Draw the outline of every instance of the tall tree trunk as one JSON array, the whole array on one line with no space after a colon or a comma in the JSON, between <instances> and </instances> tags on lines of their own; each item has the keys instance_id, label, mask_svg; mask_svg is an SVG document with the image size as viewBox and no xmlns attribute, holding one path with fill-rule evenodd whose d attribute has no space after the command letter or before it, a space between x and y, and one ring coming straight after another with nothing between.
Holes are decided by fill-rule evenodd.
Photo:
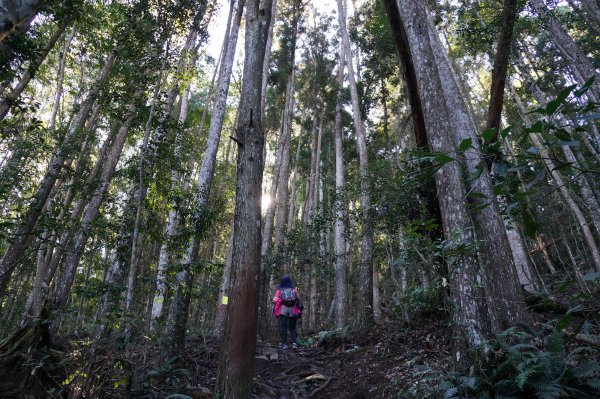
<instances>
[{"instance_id":1,"label":"tall tree trunk","mask_svg":"<svg viewBox=\"0 0 600 399\"><path fill-rule=\"evenodd\" d=\"M233 276L232 293L229 311L230 315L227 320L216 386L219 393L224 398L250 398L252 391L252 380L256 342L258 302L258 281L260 266L261 222L261 189L263 170L263 153L264 137L261 123L260 98L265 47L271 15L272 0L250 0L248 4L246 16L246 55L239 111L237 138L240 142L237 161L236 210L234 218L234 241L232 265Z\"/></svg>"},{"instance_id":2,"label":"tall tree trunk","mask_svg":"<svg viewBox=\"0 0 600 399\"><path fill-rule=\"evenodd\" d=\"M512 42L515 20L518 10L517 0L504 0L502 16L502 25L498 40L492 75L492 80L490 98L487 120L487 128L492 128L496 129L496 138L500 130L501 118L504 96L504 92Z\"/></svg>"},{"instance_id":3,"label":"tall tree trunk","mask_svg":"<svg viewBox=\"0 0 600 399\"><path fill-rule=\"evenodd\" d=\"M91 224L97 217L123 149L129 131L129 127L135 115L137 106L136 103L141 95L143 90L139 89L132 97L132 102L129 106L125 115L123 124L114 140L108 157L103 167L99 183L92 194L91 199L86 208L82 218L81 224L76 234L73 242L73 246L68 252L60 281L57 282L53 304L53 309L61 309L67 302L79 263L90 235Z\"/></svg>"},{"instance_id":4,"label":"tall tree trunk","mask_svg":"<svg viewBox=\"0 0 600 399\"><path fill-rule=\"evenodd\" d=\"M455 147L459 146L464 140L470 140L473 146L465 152L464 162L468 174L467 179L469 191L485 195L485 201L474 199L471 212L477 237L480 242L479 248L483 267L483 281L487 298L495 306L488 306L489 318L493 332L499 332L518 322L528 319L523 297L504 224L494 192L490 174L487 168L482 167L480 142L477 133L477 128L466 105L453 69L432 22L427 18L430 42L434 50L433 54L441 84L440 90L444 95L447 111L454 135Z\"/></svg>"},{"instance_id":5,"label":"tall tree trunk","mask_svg":"<svg viewBox=\"0 0 600 399\"><path fill-rule=\"evenodd\" d=\"M443 91L435 55L436 48L431 42L427 11L423 3L412 0L397 0L394 12L398 17L395 24L391 18L390 23L396 36L404 39L403 48L410 59L404 62L414 65L422 105L429 145L432 151L448 153L454 153L456 146L453 137L453 129L449 112L445 99L440 95ZM465 347L477 347L483 345L490 330L485 300L480 288L481 275L477 258L475 254L468 252L448 260L450 296L456 309L452 316L457 360L465 360ZM443 228L447 247L452 248L473 243L476 239L473 233L473 224L464 199L467 193L459 162L450 162L439 166L435 176L438 198L442 215Z\"/></svg>"},{"instance_id":6,"label":"tall tree trunk","mask_svg":"<svg viewBox=\"0 0 600 399\"><path fill-rule=\"evenodd\" d=\"M600 75L594 67L591 61L587 56L570 36L564 28L547 7L543 0L530 0L530 4L550 31L552 41L559 50L563 58L567 61L579 84L582 85L593 76L596 80L588 93L592 98L596 102L600 101Z\"/></svg>"},{"instance_id":7,"label":"tall tree trunk","mask_svg":"<svg viewBox=\"0 0 600 399\"><path fill-rule=\"evenodd\" d=\"M292 174L291 187L290 192L290 196L288 208L289 209L288 213L287 228L286 233L289 234L294 226L295 219L296 213L296 196L298 176L298 166L300 158L300 152L302 141L301 137L299 135L296 150L294 164L294 168Z\"/></svg>"},{"instance_id":8,"label":"tall tree trunk","mask_svg":"<svg viewBox=\"0 0 600 399\"><path fill-rule=\"evenodd\" d=\"M372 290L374 233L370 214L371 202L368 171L368 155L365 128L363 123L353 67L350 43L346 26L346 15L343 0L337 0L340 29L342 40L342 53L346 59L346 65L348 72L353 110L354 125L356 133L359 158L360 190L362 233L361 256L361 266L360 271L357 315L358 326L369 327L373 321Z\"/></svg>"},{"instance_id":9,"label":"tall tree trunk","mask_svg":"<svg viewBox=\"0 0 600 399\"><path fill-rule=\"evenodd\" d=\"M57 80L56 95L51 112L49 124L49 128L52 132L55 130L56 118L60 106L62 95L65 71L66 64L69 48L75 36L76 30L75 26L73 26L69 35L65 42L62 52L58 70L57 75Z\"/></svg>"},{"instance_id":10,"label":"tall tree trunk","mask_svg":"<svg viewBox=\"0 0 600 399\"><path fill-rule=\"evenodd\" d=\"M4 0L0 6L0 43L10 36L12 32L17 31L25 22L31 20L45 2L45 0Z\"/></svg>"},{"instance_id":11,"label":"tall tree trunk","mask_svg":"<svg viewBox=\"0 0 600 399\"><path fill-rule=\"evenodd\" d=\"M234 17L229 35L229 41L227 45L227 52L219 74L218 86L212 113L208 137L198 180L194 214L192 220L194 231L194 237L187 250L186 265L176 276L175 288L167 322L168 334L173 340L173 350L180 355L184 345L189 303L189 288L193 277L189 269L190 265L197 261L200 241L206 228L207 207L214 175L217 154L225 112L226 103L238 36L245 0L237 0Z\"/></svg>"},{"instance_id":12,"label":"tall tree trunk","mask_svg":"<svg viewBox=\"0 0 600 399\"><path fill-rule=\"evenodd\" d=\"M345 230L345 221L347 213L347 207L346 203L343 148L343 139L342 122L341 118L343 95L344 57L340 57L338 72L338 88L335 119L335 203L334 207L335 211L334 242L335 276L335 322L336 328L343 328L346 324L346 284L347 280L346 276L348 264L347 245Z\"/></svg>"},{"instance_id":13,"label":"tall tree trunk","mask_svg":"<svg viewBox=\"0 0 600 399\"><path fill-rule=\"evenodd\" d=\"M561 195L578 222L592 258L595 270L600 272L600 252L594 238L588 223L582 211L573 198L567 187L554 162L544 145L542 140L537 133L531 133L530 138L539 151L540 157L554 181ZM528 118L526 109L512 86L511 93L523 118L528 123L532 122Z\"/></svg>"},{"instance_id":14,"label":"tall tree trunk","mask_svg":"<svg viewBox=\"0 0 600 399\"><path fill-rule=\"evenodd\" d=\"M234 232L233 229L233 223L232 223L226 258L223 273L222 284L221 282L213 331L214 336L220 339L223 335L227 314L227 303L225 303L224 296L228 298L230 294L233 247Z\"/></svg>"},{"instance_id":15,"label":"tall tree trunk","mask_svg":"<svg viewBox=\"0 0 600 399\"><path fill-rule=\"evenodd\" d=\"M273 41L273 34L276 16L276 8L277 0L272 0L271 19L268 34L265 52L265 59L263 64L262 75L261 98L260 97L261 105L261 114L263 119L262 123L264 127L264 119L266 99L266 95L268 79L270 63L272 45Z\"/></svg>"},{"instance_id":16,"label":"tall tree trunk","mask_svg":"<svg viewBox=\"0 0 600 399\"><path fill-rule=\"evenodd\" d=\"M77 141L80 140L78 133L85 122L95 99L99 92L106 83L116 58L116 51L111 51L97 79L80 108L63 141L58 147L49 165L45 175L27 211L15 232L11 243L5 252L0 263L0 297L4 292L8 281L14 269L20 261L26 249L32 233L38 221L39 217L66 159L70 154L71 148L77 145Z\"/></svg>"},{"instance_id":17,"label":"tall tree trunk","mask_svg":"<svg viewBox=\"0 0 600 399\"><path fill-rule=\"evenodd\" d=\"M4 119L8 113L11 107L19 98L21 94L27 86L56 43L73 19L73 16L66 16L56 29L44 47L34 60L33 59L24 73L19 82L12 91L0 104L0 121Z\"/></svg>"}]
</instances>

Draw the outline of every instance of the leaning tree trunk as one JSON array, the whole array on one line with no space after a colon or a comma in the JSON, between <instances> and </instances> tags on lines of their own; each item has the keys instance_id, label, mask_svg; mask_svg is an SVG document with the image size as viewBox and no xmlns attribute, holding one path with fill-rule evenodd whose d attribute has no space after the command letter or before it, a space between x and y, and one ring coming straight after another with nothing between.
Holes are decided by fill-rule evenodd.
<instances>
[{"instance_id":1,"label":"leaning tree trunk","mask_svg":"<svg viewBox=\"0 0 600 399\"><path fill-rule=\"evenodd\" d=\"M130 310L133 299L135 285L138 273L137 269L138 261L138 246L140 238L140 231L141 217L143 202L147 194L148 187L145 182L147 176L154 172L154 167L157 159L159 146L163 143L167 136L167 127L171 119L175 101L180 89L180 83L176 78L172 86L167 93L167 99L158 124L153 134L153 139L149 142L150 123L151 125L152 115L150 116L146 125L146 132L141 150L138 177L138 182L139 186L136 200L137 204L132 241L131 259L127 282L127 292L125 298L125 309ZM187 65L187 52L192 48L197 37L196 29L193 25L188 34L187 39L182 49L176 69L176 76L184 71ZM197 13L197 20L204 9Z\"/></svg>"},{"instance_id":2,"label":"leaning tree trunk","mask_svg":"<svg viewBox=\"0 0 600 399\"><path fill-rule=\"evenodd\" d=\"M444 153L454 153L456 149L449 113L455 111L448 109L444 97L440 95L443 91L435 55L436 48L431 44L429 36L430 32L427 11L423 4L414 0L397 0L395 10L397 20L390 18L391 27L395 34L404 41L405 56L410 56L409 60L402 60L414 66L419 87L419 95L424 109L425 125L431 150ZM466 348L482 346L490 330L486 310L486 301L480 288L481 276L477 255L469 251L448 260L450 294L455 310L452 315L457 360L465 360ZM467 193L459 162L449 162L438 166L435 176L438 198L442 215L443 228L447 247L452 248L471 245L476 239L473 233L473 224L464 199Z\"/></svg>"},{"instance_id":3,"label":"leaning tree trunk","mask_svg":"<svg viewBox=\"0 0 600 399\"><path fill-rule=\"evenodd\" d=\"M60 105L62 96L64 79L65 74L65 70L69 48L75 36L76 32L75 26L73 26L69 35L63 47L60 61L57 76L56 96L52 108L49 124L49 128L51 131L55 131L56 118Z\"/></svg>"},{"instance_id":4,"label":"leaning tree trunk","mask_svg":"<svg viewBox=\"0 0 600 399\"><path fill-rule=\"evenodd\" d=\"M248 2L246 20L246 55L239 111L237 137L239 144L237 163L236 208L234 219L234 242L232 262L233 280L230 306L222 349L216 386L219 393L223 398L250 398L252 391L252 381L256 343L260 262L261 228L261 189L263 170L263 154L264 136L261 124L260 98L265 47L271 15L272 0L252 0Z\"/></svg>"},{"instance_id":5,"label":"leaning tree trunk","mask_svg":"<svg viewBox=\"0 0 600 399\"><path fill-rule=\"evenodd\" d=\"M338 88L335 121L335 203L334 207L335 211L334 246L335 270L335 320L336 328L343 328L346 324L346 276L348 259L347 254L347 244L345 232L345 222L347 211L346 207L345 184L343 150L343 138L341 114L342 109L343 85L344 57L340 57L340 61L338 69Z\"/></svg>"},{"instance_id":6,"label":"leaning tree trunk","mask_svg":"<svg viewBox=\"0 0 600 399\"><path fill-rule=\"evenodd\" d=\"M189 267L197 261L200 242L202 235L206 228L207 207L213 180L217 154L223 123L230 79L238 36L245 0L238 0L237 3L227 46L227 52L219 74L219 81L213 109L207 142L199 174L193 219L194 237L187 250L186 267L176 275L175 288L167 322L168 335L172 340L174 352L181 355L184 345L189 303L189 293L185 286L190 286L192 277Z\"/></svg>"},{"instance_id":7,"label":"leaning tree trunk","mask_svg":"<svg viewBox=\"0 0 600 399\"><path fill-rule=\"evenodd\" d=\"M517 0L504 0L502 19L502 25L498 40L492 75L492 82L491 87L490 100L487 117L487 128L494 128L496 131L495 135L498 135L500 129L501 119L504 97L504 91L506 83L506 78L509 62L513 38L513 33L515 21L518 9Z\"/></svg>"},{"instance_id":8,"label":"leaning tree trunk","mask_svg":"<svg viewBox=\"0 0 600 399\"><path fill-rule=\"evenodd\" d=\"M34 16L45 2L45 0L4 0L0 6L0 42L4 41L12 32L17 31L24 22L30 20Z\"/></svg>"},{"instance_id":9,"label":"leaning tree trunk","mask_svg":"<svg viewBox=\"0 0 600 399\"><path fill-rule=\"evenodd\" d=\"M577 220L591 255L595 270L600 272L600 253L589 225L582 211L573 198L567 187L554 162L544 145L542 140L537 133L531 133L530 138L539 151L540 157L550 174L559 190L559 192ZM516 103L518 108L526 123L530 123L525 107L512 86L511 93Z\"/></svg>"},{"instance_id":10,"label":"leaning tree trunk","mask_svg":"<svg viewBox=\"0 0 600 399\"><path fill-rule=\"evenodd\" d=\"M365 128L363 123L353 67L350 43L346 26L346 19L345 6L343 0L337 0L340 29L342 40L342 53L346 60L346 65L348 72L353 110L354 125L357 137L357 144L359 156L360 191L362 231L361 262L357 306L358 327L368 327L372 324L373 318L372 294L373 258L374 232L370 215L371 202L368 171L368 155Z\"/></svg>"},{"instance_id":11,"label":"leaning tree trunk","mask_svg":"<svg viewBox=\"0 0 600 399\"><path fill-rule=\"evenodd\" d=\"M20 261L26 250L32 234L51 191L66 159L74 146L75 148L80 139L79 131L85 122L95 99L101 89L106 83L116 58L116 52L112 51L107 58L98 78L83 102L75 118L62 142L58 147L49 165L45 175L27 211L15 232L11 243L5 252L0 263L0 297L4 292L7 284L14 269Z\"/></svg>"},{"instance_id":12,"label":"leaning tree trunk","mask_svg":"<svg viewBox=\"0 0 600 399\"><path fill-rule=\"evenodd\" d=\"M56 43L73 19L73 16L67 16L59 25L46 44L34 60L33 59L24 73L19 82L12 91L0 104L0 121L4 119L8 113L11 107L19 98L21 94L27 86Z\"/></svg>"},{"instance_id":13,"label":"leaning tree trunk","mask_svg":"<svg viewBox=\"0 0 600 399\"><path fill-rule=\"evenodd\" d=\"M485 201L474 198L471 212L477 237L480 243L479 247L483 269L483 282L486 295L494 306L488 306L489 318L493 332L499 332L518 322L528 320L529 316L526 309L503 219L493 189L490 173L481 160L481 149L476 126L465 102L450 62L432 23L428 18L429 39L434 51L433 55L441 81L440 91L445 99L456 148L462 144L464 140L470 140L473 146L465 151L464 162L468 174L467 187L470 192L483 194Z\"/></svg>"},{"instance_id":14,"label":"leaning tree trunk","mask_svg":"<svg viewBox=\"0 0 600 399\"><path fill-rule=\"evenodd\" d=\"M587 56L570 36L564 28L547 7L543 0L530 0L530 4L548 28L550 32L552 41L556 46L574 74L578 83L582 85L590 78L595 77L596 80L588 93L592 98L596 102L600 101L600 75L594 67L591 61Z\"/></svg>"},{"instance_id":15,"label":"leaning tree trunk","mask_svg":"<svg viewBox=\"0 0 600 399\"><path fill-rule=\"evenodd\" d=\"M103 167L99 183L92 194L91 199L86 208L82 218L81 224L75 236L72 247L67 254L60 281L57 282L53 304L53 310L61 309L67 302L79 263L91 231L91 224L95 221L97 217L120 157L132 122L136 112L136 103L143 91L139 89L133 96L132 102L128 107L124 122L114 140L108 157Z\"/></svg>"}]
</instances>

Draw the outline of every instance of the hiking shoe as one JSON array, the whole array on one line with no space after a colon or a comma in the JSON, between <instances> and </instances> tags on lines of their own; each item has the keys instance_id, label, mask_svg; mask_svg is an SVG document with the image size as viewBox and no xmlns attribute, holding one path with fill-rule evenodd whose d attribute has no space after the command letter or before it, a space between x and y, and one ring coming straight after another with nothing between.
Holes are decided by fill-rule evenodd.
<instances>
[{"instance_id":1,"label":"hiking shoe","mask_svg":"<svg viewBox=\"0 0 600 399\"><path fill-rule=\"evenodd\" d=\"M287 344L281 344L281 349L284 350L289 349Z\"/></svg>"},{"instance_id":2,"label":"hiking shoe","mask_svg":"<svg viewBox=\"0 0 600 399\"><path fill-rule=\"evenodd\" d=\"M298 344L297 343L293 343L292 345L292 349L298 349Z\"/></svg>"}]
</instances>

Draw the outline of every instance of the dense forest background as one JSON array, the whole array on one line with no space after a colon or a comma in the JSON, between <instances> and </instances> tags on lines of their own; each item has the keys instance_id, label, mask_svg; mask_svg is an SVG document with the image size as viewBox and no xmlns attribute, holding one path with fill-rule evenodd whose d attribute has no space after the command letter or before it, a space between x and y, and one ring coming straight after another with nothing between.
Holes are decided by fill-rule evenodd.
<instances>
[{"instance_id":1,"label":"dense forest background","mask_svg":"<svg viewBox=\"0 0 600 399\"><path fill-rule=\"evenodd\" d=\"M362 370L293 395L343 397L478 397L600 398L600 130L600 2L596 0L352 0L318 4L305 0L133 0L5 0L0 2L0 359L0 397L279 397L252 373L258 372L256 353L277 339L271 299L282 274L292 276L306 306L301 324L302 345L309 350L323 346L341 358L363 350L387 377L384 390L361 393L348 388L369 371ZM392 353L428 343L436 363L427 363L427 356L377 364ZM212 57L208 43L222 48Z\"/></svg>"}]
</instances>

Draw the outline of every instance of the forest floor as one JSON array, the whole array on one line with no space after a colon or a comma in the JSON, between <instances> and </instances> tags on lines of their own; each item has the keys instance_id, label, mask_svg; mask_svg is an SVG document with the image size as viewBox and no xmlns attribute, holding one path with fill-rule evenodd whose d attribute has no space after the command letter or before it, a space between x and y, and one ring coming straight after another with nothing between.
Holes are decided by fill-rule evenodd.
<instances>
[{"instance_id":1,"label":"forest floor","mask_svg":"<svg viewBox=\"0 0 600 399\"><path fill-rule=\"evenodd\" d=\"M354 339L333 334L323 334L302 342L314 343L309 347L302 347L297 350L281 350L276 343L261 343L257 348L254 397L262 399L329 398L335 399L350 398L397 398L424 397L441 383L448 368L450 355L446 348L448 343L445 322L441 319L430 318L410 327L389 323L379 326L365 337Z\"/></svg>"},{"instance_id":2,"label":"forest floor","mask_svg":"<svg viewBox=\"0 0 600 399\"><path fill-rule=\"evenodd\" d=\"M447 323L442 315L436 316L430 315L410 326L388 321L361 337L341 334L334 331L299 338L300 349L281 350L276 338L258 342L255 358L255 372L253 398L266 399L329 398L427 398L448 374L449 362ZM179 364L165 358L159 343L140 344L133 350L116 351L102 345L88 346L89 339L71 337L60 345L43 353L53 353L60 362L55 359L53 365L45 364L53 383L43 382L34 375L42 363L26 361L13 382L0 390L0 398L145 398L178 398L213 399L219 356L219 343L209 338L190 338L187 343L184 362ZM47 354L37 358L48 359Z\"/></svg>"}]
</instances>

